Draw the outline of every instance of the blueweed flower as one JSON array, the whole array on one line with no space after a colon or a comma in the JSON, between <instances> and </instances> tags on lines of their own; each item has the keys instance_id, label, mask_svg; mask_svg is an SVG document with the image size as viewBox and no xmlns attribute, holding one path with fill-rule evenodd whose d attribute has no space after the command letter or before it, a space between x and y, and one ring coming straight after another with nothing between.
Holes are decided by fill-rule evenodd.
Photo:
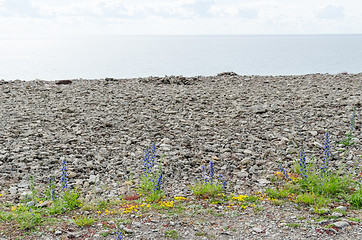
<instances>
[{"instance_id":1,"label":"blueweed flower","mask_svg":"<svg viewBox=\"0 0 362 240\"><path fill-rule=\"evenodd\" d=\"M118 229L116 231L116 240L122 240L122 231Z\"/></svg>"},{"instance_id":2,"label":"blueweed flower","mask_svg":"<svg viewBox=\"0 0 362 240\"><path fill-rule=\"evenodd\" d=\"M55 183L55 177L50 177L49 180L49 184L50 196L53 201L55 201L57 197L56 195L54 181Z\"/></svg>"},{"instance_id":3,"label":"blueweed flower","mask_svg":"<svg viewBox=\"0 0 362 240\"><path fill-rule=\"evenodd\" d=\"M323 164L321 168L321 169L323 172L324 173L327 169L328 171L329 164L330 154L331 156L330 149L330 141L328 132L328 130L325 134L324 152Z\"/></svg>"},{"instance_id":4,"label":"blueweed flower","mask_svg":"<svg viewBox=\"0 0 362 240\"><path fill-rule=\"evenodd\" d=\"M210 172L211 182L214 178L214 165L212 161L210 163Z\"/></svg>"},{"instance_id":5,"label":"blueweed flower","mask_svg":"<svg viewBox=\"0 0 362 240\"><path fill-rule=\"evenodd\" d=\"M226 189L227 181L223 181L223 189L225 190Z\"/></svg>"},{"instance_id":6,"label":"blueweed flower","mask_svg":"<svg viewBox=\"0 0 362 240\"><path fill-rule=\"evenodd\" d=\"M62 190L65 191L67 189L68 185L67 170L66 164L66 160L64 159L63 158L62 165L62 171L61 178Z\"/></svg>"},{"instance_id":7,"label":"blueweed flower","mask_svg":"<svg viewBox=\"0 0 362 240\"><path fill-rule=\"evenodd\" d=\"M218 179L218 181L222 182L223 187L224 191L226 189L227 181L223 180L225 181L222 181L223 175L219 174Z\"/></svg>"},{"instance_id":8,"label":"blueweed flower","mask_svg":"<svg viewBox=\"0 0 362 240\"><path fill-rule=\"evenodd\" d=\"M150 172L151 174L152 168L153 168L155 164L156 152L156 147L154 143L151 148L148 147L145 152L144 157L144 170L146 173L146 177Z\"/></svg>"},{"instance_id":9,"label":"blueweed flower","mask_svg":"<svg viewBox=\"0 0 362 240\"><path fill-rule=\"evenodd\" d=\"M145 150L144 161L144 171L146 172L146 176L150 171L150 163L149 156L150 158L149 149L148 147L146 151Z\"/></svg>"},{"instance_id":10,"label":"blueweed flower","mask_svg":"<svg viewBox=\"0 0 362 240\"><path fill-rule=\"evenodd\" d=\"M150 162L152 167L155 165L156 152L156 148L155 144L152 144L151 151L151 156L150 154L151 160Z\"/></svg>"},{"instance_id":11,"label":"blueweed flower","mask_svg":"<svg viewBox=\"0 0 362 240\"><path fill-rule=\"evenodd\" d=\"M202 173L204 181L204 184L207 184L208 182L207 174L204 166L202 166L201 170L202 168Z\"/></svg>"},{"instance_id":12,"label":"blueweed flower","mask_svg":"<svg viewBox=\"0 0 362 240\"><path fill-rule=\"evenodd\" d=\"M282 164L280 164L279 168L280 170L283 174L285 178L291 181L292 180L286 171L282 166Z\"/></svg>"},{"instance_id":13,"label":"blueweed flower","mask_svg":"<svg viewBox=\"0 0 362 240\"><path fill-rule=\"evenodd\" d=\"M300 153L300 155L299 162L298 162L300 167L301 175L306 178L308 177L306 173L307 173L306 160L304 149L302 149Z\"/></svg>"},{"instance_id":14,"label":"blueweed flower","mask_svg":"<svg viewBox=\"0 0 362 240\"><path fill-rule=\"evenodd\" d=\"M159 191L161 189L162 179L162 173L159 174L161 175L159 175L157 183L155 187L155 191Z\"/></svg>"}]
</instances>

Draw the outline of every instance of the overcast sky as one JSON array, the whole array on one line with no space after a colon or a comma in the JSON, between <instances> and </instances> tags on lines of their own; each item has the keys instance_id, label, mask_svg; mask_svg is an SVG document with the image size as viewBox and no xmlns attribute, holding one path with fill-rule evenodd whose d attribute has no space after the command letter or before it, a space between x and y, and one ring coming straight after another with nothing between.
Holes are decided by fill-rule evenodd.
<instances>
[{"instance_id":1,"label":"overcast sky","mask_svg":"<svg viewBox=\"0 0 362 240\"><path fill-rule=\"evenodd\" d=\"M76 33L93 34L329 34L362 33L362 0L356 0L208 0L0 0L0 34L72 34Z\"/></svg>"}]
</instances>

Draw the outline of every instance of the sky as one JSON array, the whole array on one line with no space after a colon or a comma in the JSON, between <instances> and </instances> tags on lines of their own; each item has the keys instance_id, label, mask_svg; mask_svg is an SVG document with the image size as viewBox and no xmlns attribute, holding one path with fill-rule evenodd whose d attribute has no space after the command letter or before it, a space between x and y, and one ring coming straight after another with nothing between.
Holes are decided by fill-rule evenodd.
<instances>
[{"instance_id":1,"label":"sky","mask_svg":"<svg viewBox=\"0 0 362 240\"><path fill-rule=\"evenodd\" d=\"M362 33L362 0L356 0L209 0L0 0L0 34L357 34Z\"/></svg>"}]
</instances>

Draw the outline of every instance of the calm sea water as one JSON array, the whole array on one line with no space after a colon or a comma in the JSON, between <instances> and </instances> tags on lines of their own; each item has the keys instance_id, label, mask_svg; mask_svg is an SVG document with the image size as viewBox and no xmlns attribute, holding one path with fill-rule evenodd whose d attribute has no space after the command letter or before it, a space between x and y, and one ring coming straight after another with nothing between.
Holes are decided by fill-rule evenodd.
<instances>
[{"instance_id":1,"label":"calm sea water","mask_svg":"<svg viewBox=\"0 0 362 240\"><path fill-rule=\"evenodd\" d=\"M0 79L10 80L17 79L28 80L39 79L48 80L82 78L90 79L110 77L119 78L173 75L193 76L198 75L214 75L221 72L233 71L241 75L282 75L316 73L337 73L345 71L352 73L362 72L362 35L301 35L249 36L116 36L106 36L102 35L94 36L0 36Z\"/></svg>"}]
</instances>

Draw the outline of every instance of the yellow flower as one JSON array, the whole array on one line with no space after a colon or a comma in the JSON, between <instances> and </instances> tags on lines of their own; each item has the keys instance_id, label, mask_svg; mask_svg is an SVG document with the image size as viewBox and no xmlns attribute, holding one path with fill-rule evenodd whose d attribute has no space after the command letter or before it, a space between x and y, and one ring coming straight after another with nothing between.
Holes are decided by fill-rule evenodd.
<instances>
[{"instance_id":1,"label":"yellow flower","mask_svg":"<svg viewBox=\"0 0 362 240\"><path fill-rule=\"evenodd\" d=\"M181 196L179 197L174 197L174 199L179 200L187 200L187 198Z\"/></svg>"}]
</instances>

